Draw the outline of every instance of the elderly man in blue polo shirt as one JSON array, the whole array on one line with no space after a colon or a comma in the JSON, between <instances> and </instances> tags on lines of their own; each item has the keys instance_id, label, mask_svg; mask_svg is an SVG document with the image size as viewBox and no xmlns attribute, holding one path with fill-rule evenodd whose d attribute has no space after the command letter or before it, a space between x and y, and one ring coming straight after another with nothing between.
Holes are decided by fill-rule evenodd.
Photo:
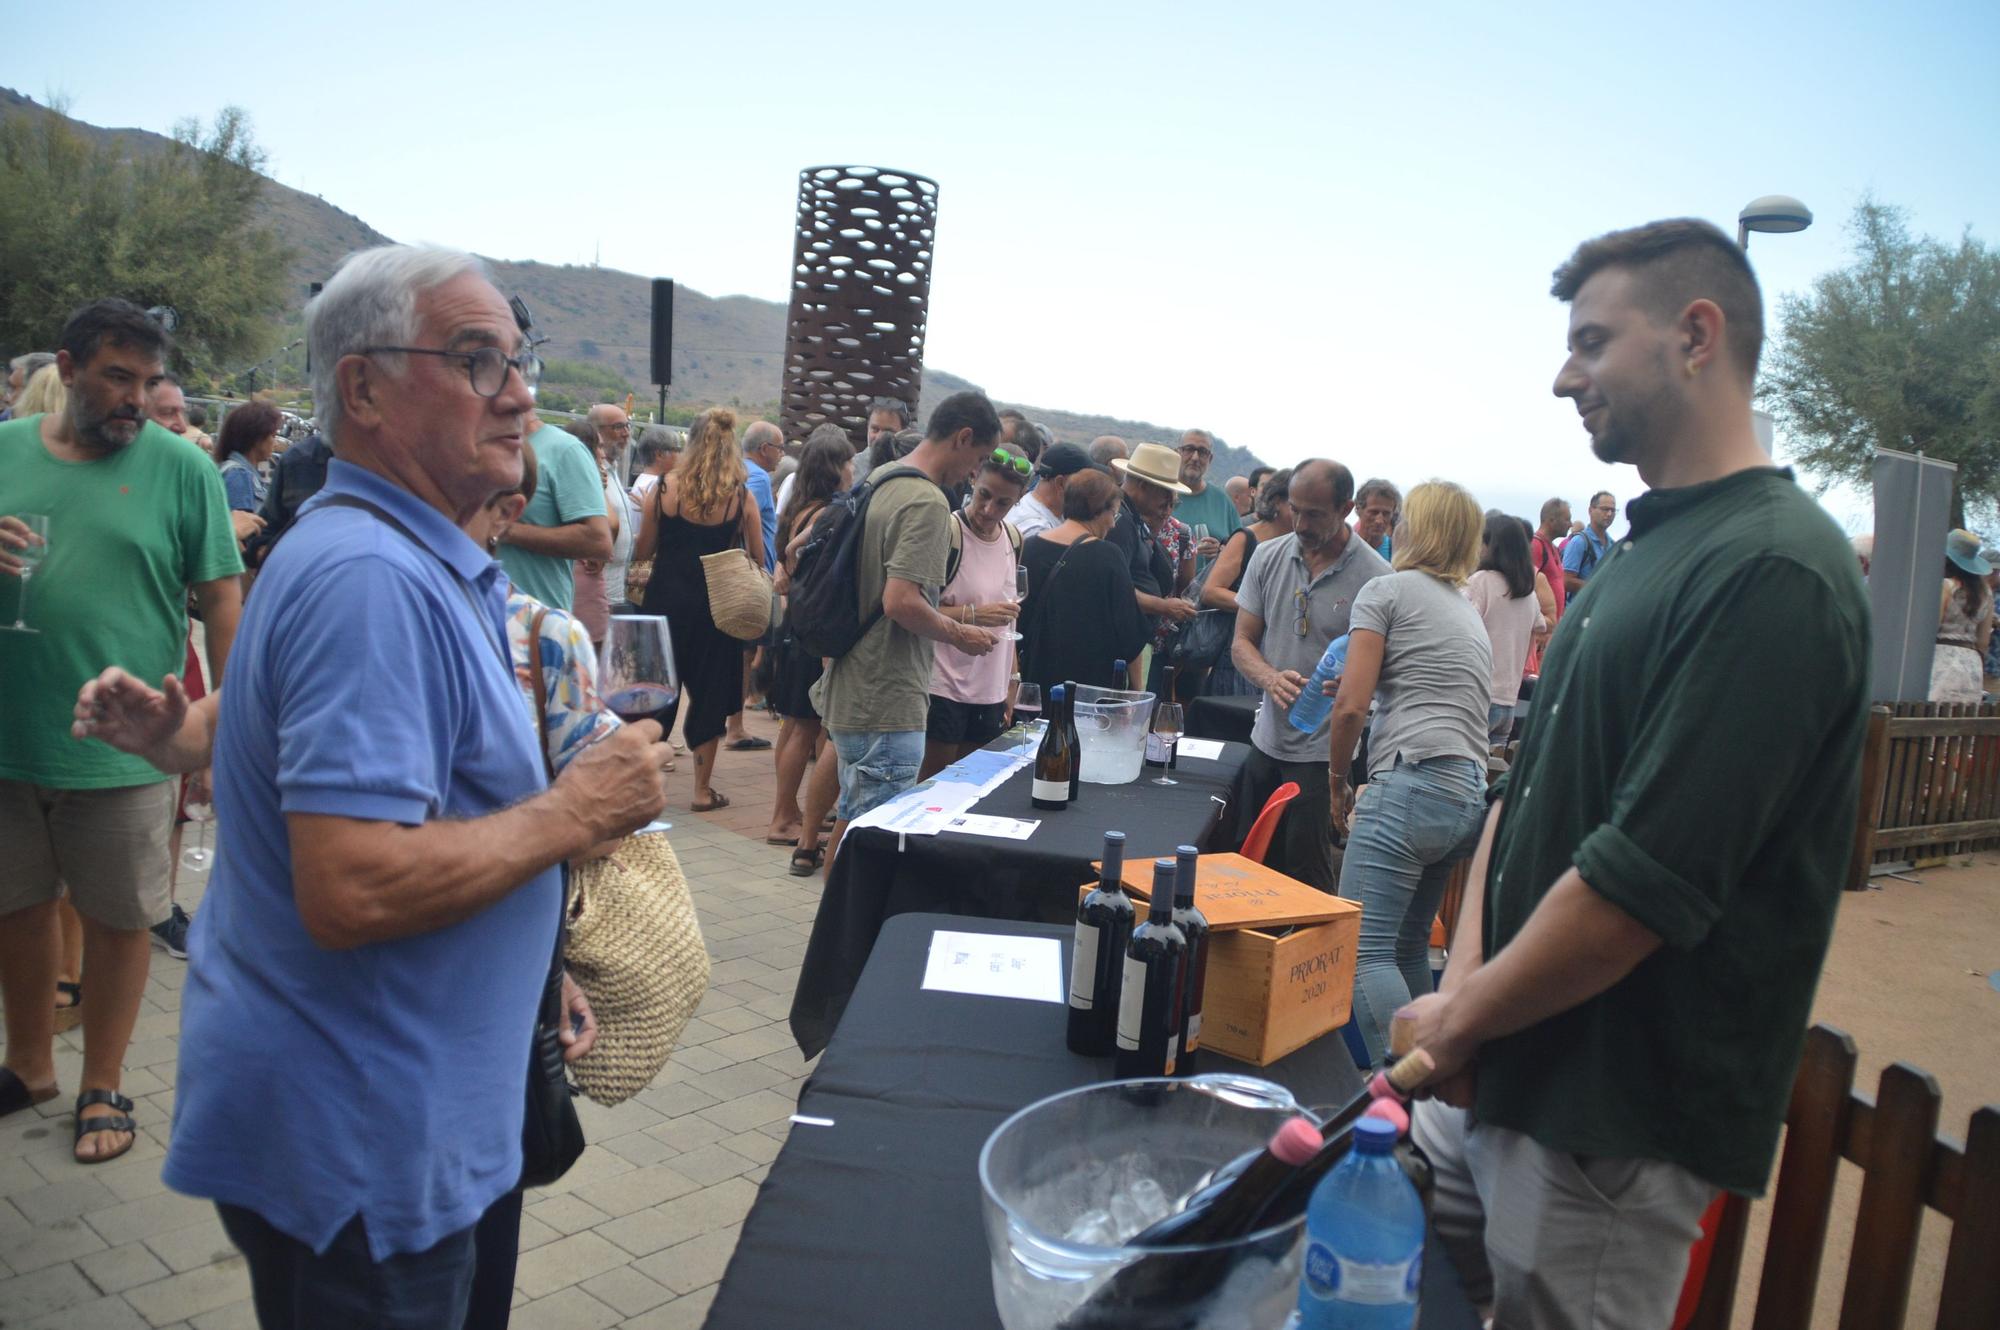
<instances>
[{"instance_id":1,"label":"elderly man in blue polo shirt","mask_svg":"<svg viewBox=\"0 0 2000 1330\"><path fill-rule=\"evenodd\" d=\"M479 1220L518 1187L530 1033L557 937L560 862L646 823L664 805L658 725L634 724L585 751L549 786L536 734L507 658L504 574L458 523L519 478L533 373L508 306L470 255L434 248L387 246L351 255L307 311L316 403L336 452L325 486L269 560L238 637L215 731L213 770L221 841L216 869L191 937L169 1186L217 1201L225 1229L247 1258L262 1326L458 1327L467 1312Z\"/></svg>"}]
</instances>

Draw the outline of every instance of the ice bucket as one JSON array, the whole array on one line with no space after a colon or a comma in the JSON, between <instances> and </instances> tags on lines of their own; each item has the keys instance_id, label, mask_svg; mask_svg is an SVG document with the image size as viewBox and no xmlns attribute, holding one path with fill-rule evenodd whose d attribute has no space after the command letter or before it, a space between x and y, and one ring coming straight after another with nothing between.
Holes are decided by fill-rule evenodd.
<instances>
[{"instance_id":1,"label":"ice bucket","mask_svg":"<svg viewBox=\"0 0 2000 1330\"><path fill-rule=\"evenodd\" d=\"M1145 740L1156 698L1155 693L1110 689L1085 684L1078 686L1074 719L1082 745L1081 781L1112 786L1137 780L1143 766Z\"/></svg>"},{"instance_id":2,"label":"ice bucket","mask_svg":"<svg viewBox=\"0 0 2000 1330\"><path fill-rule=\"evenodd\" d=\"M1058 1094L1022 1109L997 1127L980 1154L979 1170L995 1300L1005 1330L1187 1330L1222 1326L1280 1330L1296 1305L1303 1249L1304 1216L1232 1243L1141 1250L1119 1244L1157 1220L1216 1168L1246 1151L1263 1146L1283 1121L1302 1112L1284 1087L1241 1075L1113 1082Z\"/></svg>"}]
</instances>

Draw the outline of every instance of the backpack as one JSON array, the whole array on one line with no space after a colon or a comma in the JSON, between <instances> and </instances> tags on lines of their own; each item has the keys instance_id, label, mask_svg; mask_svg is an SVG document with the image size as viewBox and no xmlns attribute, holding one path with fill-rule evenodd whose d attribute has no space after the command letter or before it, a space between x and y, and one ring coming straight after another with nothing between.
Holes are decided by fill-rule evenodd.
<instances>
[{"instance_id":1,"label":"backpack","mask_svg":"<svg viewBox=\"0 0 2000 1330\"><path fill-rule=\"evenodd\" d=\"M880 600L863 612L858 579L860 549L870 500L881 487L905 475L936 483L914 467L894 466L881 469L850 491L835 494L815 518L807 540L799 549L788 595L789 625L794 640L809 655L836 659L848 653L883 615Z\"/></svg>"},{"instance_id":2,"label":"backpack","mask_svg":"<svg viewBox=\"0 0 2000 1330\"><path fill-rule=\"evenodd\" d=\"M963 542L964 518L962 509L954 512L949 534L949 545L945 586L949 586L956 576L963 558ZM1016 564L1020 561L1023 539L1018 530L1003 520L1000 524L1006 532Z\"/></svg>"}]
</instances>

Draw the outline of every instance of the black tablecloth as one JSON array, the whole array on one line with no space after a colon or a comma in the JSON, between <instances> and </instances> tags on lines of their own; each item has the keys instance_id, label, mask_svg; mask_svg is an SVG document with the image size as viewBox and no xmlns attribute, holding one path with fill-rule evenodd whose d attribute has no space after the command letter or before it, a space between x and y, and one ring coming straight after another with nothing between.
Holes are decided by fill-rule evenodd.
<instances>
[{"instance_id":1,"label":"black tablecloth","mask_svg":"<svg viewBox=\"0 0 2000 1330\"><path fill-rule=\"evenodd\" d=\"M998 1330L976 1168L987 1137L1009 1114L1046 1096L1111 1078L1110 1060L1075 1057L1064 1045L1066 1008L1058 1004L935 992L921 988L932 933L939 928L1061 939L1067 972L1071 932L1064 927L911 913L888 920L837 1033L801 1096L799 1115L833 1120L833 1127L796 1124L759 1193L705 1324L711 1330L841 1327ZM1210 1052L1202 1070L1245 1072L1284 1084L1305 1105L1340 1102L1358 1089L1360 1079L1339 1037L1325 1037L1268 1068L1249 1068ZM1477 1323L1445 1253L1434 1240L1427 1246L1422 1297L1424 1330L1476 1330Z\"/></svg>"},{"instance_id":2,"label":"black tablecloth","mask_svg":"<svg viewBox=\"0 0 2000 1330\"><path fill-rule=\"evenodd\" d=\"M1258 706L1264 700L1261 694L1196 697L1185 704L1185 732L1187 737L1224 740L1248 744Z\"/></svg>"},{"instance_id":3,"label":"black tablecloth","mask_svg":"<svg viewBox=\"0 0 2000 1330\"><path fill-rule=\"evenodd\" d=\"M1152 785L1156 770L1144 769L1139 781L1117 786L1082 784L1078 801L1062 811L1036 810L1030 803L1030 772L1026 767L973 807L974 813L1042 821L1028 841L949 833L908 837L877 828L850 830L831 869L805 956L789 1019L800 1049L809 1057L826 1046L885 919L914 910L1054 923L1074 920L1077 886L1091 879L1105 830L1125 831L1127 861L1170 855L1179 844L1191 843L1209 852L1233 850L1246 746L1229 744L1217 759L1180 758L1173 786Z\"/></svg>"}]
</instances>

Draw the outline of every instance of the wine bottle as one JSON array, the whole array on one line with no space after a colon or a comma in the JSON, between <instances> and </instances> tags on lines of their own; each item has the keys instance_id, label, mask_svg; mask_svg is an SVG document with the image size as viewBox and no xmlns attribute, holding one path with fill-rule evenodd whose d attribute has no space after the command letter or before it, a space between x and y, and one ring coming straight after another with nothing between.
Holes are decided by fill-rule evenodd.
<instances>
[{"instance_id":1,"label":"wine bottle","mask_svg":"<svg viewBox=\"0 0 2000 1330\"><path fill-rule=\"evenodd\" d=\"M1116 1038L1115 1074L1120 1078L1172 1076L1180 1020L1179 1003L1186 937L1173 921L1174 860L1155 859L1153 889L1149 917L1133 931L1125 953Z\"/></svg>"},{"instance_id":2,"label":"wine bottle","mask_svg":"<svg viewBox=\"0 0 2000 1330\"><path fill-rule=\"evenodd\" d=\"M1031 803L1035 808L1054 811L1064 809L1070 800L1076 755L1071 742L1071 732L1064 722L1066 714L1066 696L1064 686L1058 685L1050 689L1050 704L1054 718L1043 734L1034 762L1031 787Z\"/></svg>"},{"instance_id":3,"label":"wine bottle","mask_svg":"<svg viewBox=\"0 0 2000 1330\"><path fill-rule=\"evenodd\" d=\"M1080 795L1080 776L1083 759L1083 749L1075 717L1078 689L1074 681L1065 681L1064 688L1067 701L1064 711L1068 740L1074 757L1070 769L1068 798L1073 803Z\"/></svg>"},{"instance_id":4,"label":"wine bottle","mask_svg":"<svg viewBox=\"0 0 2000 1330\"><path fill-rule=\"evenodd\" d=\"M1175 1075L1194 1076L1198 1069L1203 1001L1210 928L1205 916L1195 904L1198 851L1193 845L1180 845L1176 852L1176 871L1173 919L1186 936L1187 945L1182 986L1182 1019Z\"/></svg>"},{"instance_id":5,"label":"wine bottle","mask_svg":"<svg viewBox=\"0 0 2000 1330\"><path fill-rule=\"evenodd\" d=\"M1288 1225L1302 1215L1316 1185L1354 1146L1354 1123L1365 1116L1380 1116L1400 1131L1408 1126L1399 1099L1430 1076L1433 1066L1428 1053L1411 1054L1356 1095L1323 1125L1321 1146L1303 1164L1253 1169L1269 1151L1250 1151L1223 1169L1179 1211L1122 1242L1122 1246L1160 1248L1121 1268L1058 1324L1061 1330L1121 1330L1140 1325L1159 1330L1202 1330L1222 1322L1226 1309L1207 1307L1203 1300L1225 1284L1236 1266L1249 1259L1282 1260L1296 1238ZM1193 1251L1179 1250L1191 1244L1235 1244ZM1253 1244L1242 1239L1272 1229L1280 1230ZM1220 1208L1230 1216L1226 1224L1208 1217Z\"/></svg>"},{"instance_id":6,"label":"wine bottle","mask_svg":"<svg viewBox=\"0 0 2000 1330\"><path fill-rule=\"evenodd\" d=\"M1078 905L1070 982L1067 1045L1071 1052L1087 1056L1105 1056L1114 1052L1124 958L1134 925L1135 907L1121 884L1125 834L1115 830L1104 833L1100 882Z\"/></svg>"},{"instance_id":7,"label":"wine bottle","mask_svg":"<svg viewBox=\"0 0 2000 1330\"><path fill-rule=\"evenodd\" d=\"M1176 666L1167 664L1163 669L1163 687L1157 698L1150 717L1145 741L1144 760L1147 766L1164 770L1168 763L1169 750L1165 735L1160 733L1158 723L1161 709L1174 701Z\"/></svg>"}]
</instances>

